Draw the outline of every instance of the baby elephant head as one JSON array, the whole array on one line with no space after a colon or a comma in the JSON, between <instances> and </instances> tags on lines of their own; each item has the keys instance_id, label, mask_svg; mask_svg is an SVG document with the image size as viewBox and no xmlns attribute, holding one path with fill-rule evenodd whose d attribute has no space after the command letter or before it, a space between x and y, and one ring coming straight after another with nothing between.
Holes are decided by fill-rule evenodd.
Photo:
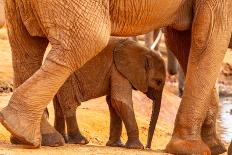
<instances>
[{"instance_id":1,"label":"baby elephant head","mask_svg":"<svg viewBox=\"0 0 232 155\"><path fill-rule=\"evenodd\" d=\"M143 92L153 101L152 112L148 135L147 146L150 149L152 139L157 121L160 109L162 94L164 86L166 75L166 71L164 61L159 54L155 53L133 41L127 40L122 43L122 45L115 49L114 54L114 59L117 70L129 80L134 88Z\"/></svg>"}]
</instances>

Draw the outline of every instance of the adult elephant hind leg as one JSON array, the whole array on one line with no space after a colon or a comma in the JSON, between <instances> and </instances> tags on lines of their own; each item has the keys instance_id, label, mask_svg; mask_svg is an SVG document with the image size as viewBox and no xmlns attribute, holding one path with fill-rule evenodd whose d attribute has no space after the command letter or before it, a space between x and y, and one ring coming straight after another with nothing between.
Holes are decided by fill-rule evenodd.
<instances>
[{"instance_id":1,"label":"adult elephant hind leg","mask_svg":"<svg viewBox=\"0 0 232 155\"><path fill-rule=\"evenodd\" d=\"M111 103L111 97L109 96L107 96L106 99L109 109L110 113L110 136L108 142L105 144L108 146L116 147L120 147L124 146L124 145L121 140L122 128L122 121L120 117L112 106Z\"/></svg>"},{"instance_id":2,"label":"adult elephant hind leg","mask_svg":"<svg viewBox=\"0 0 232 155\"><path fill-rule=\"evenodd\" d=\"M223 2L207 0L208 1L196 1L196 11L193 24L192 35L192 42L188 66L188 70L187 74L186 79L185 89L182 101L180 105L175 123L174 132L171 140L167 146L166 150L171 153L191 153L202 154L200 153L210 154L211 152L207 145L202 141L201 136L201 131L202 125L207 115L208 108L210 105L211 94L215 84L218 75L220 70L220 66L229 43L230 31L227 16L228 10L227 1L225 0Z\"/></svg>"},{"instance_id":3,"label":"adult elephant hind leg","mask_svg":"<svg viewBox=\"0 0 232 155\"><path fill-rule=\"evenodd\" d=\"M1 122L14 136L33 148L40 146L41 137L40 136L40 123L43 111L49 102L61 86L70 75L74 71L83 65L86 61L90 59L104 48L107 44L110 34L110 20L106 12L108 12L107 8L98 2L92 4L81 1L67 1L70 3L75 3L72 6L78 5L77 8L63 10L62 12L67 11L67 15L75 13L79 16L78 20L74 20L65 17L59 18L57 17L61 16L60 12L54 12L54 10L65 9L60 5L50 5L47 3L39 3L34 7L39 7L39 9L46 9L50 8L47 13L51 13L51 10L54 18L49 18L51 15L46 18L45 10L40 10L37 12L40 20L45 32L46 32L52 47L44 63L37 72L15 91L12 96L7 107L4 108L1 112ZM59 1L48 1L52 3ZM39 4L47 6L40 7ZM54 20L50 22L46 22L46 21ZM97 17L92 15L97 14ZM82 10L80 17L80 10ZM63 29L65 26L67 29ZM79 9L79 7L84 7Z\"/></svg>"},{"instance_id":4,"label":"adult elephant hind leg","mask_svg":"<svg viewBox=\"0 0 232 155\"><path fill-rule=\"evenodd\" d=\"M210 104L208 109L206 118L202 126L202 130L201 135L203 141L207 144L210 149L212 154L221 154L227 151L224 145L221 141L217 134L216 129L216 122L218 111L219 97L216 88L214 88L212 92L212 97L210 101Z\"/></svg>"}]
</instances>

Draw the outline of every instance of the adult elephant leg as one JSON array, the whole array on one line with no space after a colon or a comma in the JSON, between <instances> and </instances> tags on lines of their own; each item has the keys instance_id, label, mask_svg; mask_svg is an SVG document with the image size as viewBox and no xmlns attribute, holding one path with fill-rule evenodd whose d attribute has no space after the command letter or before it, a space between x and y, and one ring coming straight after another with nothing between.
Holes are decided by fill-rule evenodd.
<instances>
[{"instance_id":1,"label":"adult elephant leg","mask_svg":"<svg viewBox=\"0 0 232 155\"><path fill-rule=\"evenodd\" d=\"M215 83L220 70L220 66L229 43L230 35L231 31L229 27L227 16L229 8L228 5L230 2L226 0L222 2L210 0L205 0L201 1L196 1L195 15L193 24L192 35L192 42L189 59L188 68L186 79L185 89L182 101L180 105L176 119L174 131L173 135L171 140L167 146L166 150L171 153L203 153L210 154L210 151L206 144L202 141L201 136L201 130L203 123L206 119L212 92L214 88Z\"/></svg>"},{"instance_id":2,"label":"adult elephant leg","mask_svg":"<svg viewBox=\"0 0 232 155\"><path fill-rule=\"evenodd\" d=\"M202 138L204 142L208 145L211 150L211 152L217 154L218 151L223 152L221 151L226 149L218 137L216 133L216 117L218 109L218 105L219 99L218 101L218 96L215 90L213 88L211 99L209 103L209 109L208 109L206 118L203 124L202 131ZM179 61L183 69L183 78L186 74L187 70L186 66L187 66L189 56L191 40L191 36L190 31L183 32L168 28L165 34L166 44L173 52ZM182 43L183 44L178 44L178 43Z\"/></svg>"},{"instance_id":3,"label":"adult elephant leg","mask_svg":"<svg viewBox=\"0 0 232 155\"><path fill-rule=\"evenodd\" d=\"M168 62L167 67L168 72L170 75L174 75L178 73L178 71L179 67L177 66L179 66L178 61L175 56L170 49L167 49L167 62L168 60L167 64Z\"/></svg>"},{"instance_id":4,"label":"adult elephant leg","mask_svg":"<svg viewBox=\"0 0 232 155\"><path fill-rule=\"evenodd\" d=\"M8 6L11 5L7 3L5 9L6 7L8 22L7 24L8 28L9 40L11 45L12 53L12 58L14 73L14 86L15 90L18 87L34 74L40 67L42 64L43 57L47 46L49 41L45 38L39 37L34 37L30 36L30 35L23 24L23 23L18 13L20 13L16 10L14 6ZM46 145L50 146L57 145L63 145L64 143L63 139L47 121L45 118L41 123L42 128L41 132L46 134L46 136L42 136L43 139L50 139L49 142L51 143L42 143L42 145ZM10 140L11 140L12 143L17 144L22 143L17 138L12 136ZM53 135L52 137L48 134L49 132Z\"/></svg>"},{"instance_id":5,"label":"adult elephant leg","mask_svg":"<svg viewBox=\"0 0 232 155\"><path fill-rule=\"evenodd\" d=\"M156 30L149 32L145 34L145 46L150 49L151 49L153 44L156 39L161 39L159 38L158 38L159 32L160 34L160 29L159 29L157 30ZM160 40L158 40L157 44L155 48L155 49L159 54L158 47L159 49L159 44Z\"/></svg>"},{"instance_id":6,"label":"adult elephant leg","mask_svg":"<svg viewBox=\"0 0 232 155\"><path fill-rule=\"evenodd\" d=\"M179 96L182 97L183 95L184 89L185 75L181 66L179 65L178 69L179 67L178 71L179 69L178 74L178 82Z\"/></svg>"},{"instance_id":7,"label":"adult elephant leg","mask_svg":"<svg viewBox=\"0 0 232 155\"><path fill-rule=\"evenodd\" d=\"M106 99L109 109L110 113L110 136L108 142L106 144L107 146L118 147L124 146L122 142L121 142L122 126L122 121L120 117L112 106L111 103L111 97L109 96L107 96Z\"/></svg>"},{"instance_id":8,"label":"adult elephant leg","mask_svg":"<svg viewBox=\"0 0 232 155\"><path fill-rule=\"evenodd\" d=\"M219 138L217 134L216 127L216 121L218 112L219 96L215 87L212 91L211 97L210 104L208 109L206 118L202 126L202 130L201 135L203 141L208 145L210 149L212 154L221 154L227 151L224 145Z\"/></svg>"},{"instance_id":9,"label":"adult elephant leg","mask_svg":"<svg viewBox=\"0 0 232 155\"><path fill-rule=\"evenodd\" d=\"M27 144L32 148L40 146L40 124L42 115L45 108L61 86L70 75L74 71L80 67L104 48L108 42L110 34L110 19L108 14L108 1L104 5L102 1L86 2L85 0L73 1L62 1L64 2L58 1L40 1L34 5L34 3L38 1L30 1L37 14L39 20L40 18L41 25L52 46L52 48L40 69L30 78L15 90L9 102L8 106L2 109L0 119L2 124L17 138ZM66 9L61 4L68 5ZM61 16L60 12L64 12ZM69 15L69 19L66 15Z\"/></svg>"}]
</instances>

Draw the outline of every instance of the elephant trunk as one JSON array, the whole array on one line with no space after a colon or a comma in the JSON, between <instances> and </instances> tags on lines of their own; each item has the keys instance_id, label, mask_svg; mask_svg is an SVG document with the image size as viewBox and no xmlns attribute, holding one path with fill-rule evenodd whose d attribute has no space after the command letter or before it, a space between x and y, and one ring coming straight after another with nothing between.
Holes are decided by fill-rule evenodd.
<instances>
[{"instance_id":1,"label":"elephant trunk","mask_svg":"<svg viewBox=\"0 0 232 155\"><path fill-rule=\"evenodd\" d=\"M161 104L162 95L162 91L161 90L159 91L154 90L153 88L149 88L147 94L148 97L153 100L152 109L152 111L150 123L148 133L147 143L146 148L151 148L151 144L154 133L154 132L158 118L160 110Z\"/></svg>"}]
</instances>

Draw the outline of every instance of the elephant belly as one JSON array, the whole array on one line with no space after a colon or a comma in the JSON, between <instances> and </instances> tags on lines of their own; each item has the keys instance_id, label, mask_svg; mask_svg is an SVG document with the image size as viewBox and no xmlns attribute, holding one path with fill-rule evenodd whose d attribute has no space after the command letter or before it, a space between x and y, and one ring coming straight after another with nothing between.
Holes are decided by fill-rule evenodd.
<instances>
[{"instance_id":1,"label":"elephant belly","mask_svg":"<svg viewBox=\"0 0 232 155\"><path fill-rule=\"evenodd\" d=\"M174 18L175 14L182 5L184 4L185 0L145 0L141 1L129 0L111 0L110 3L110 11L111 21L112 35L125 36L129 36L134 35L143 34L152 30L169 25L169 24L173 23Z\"/></svg>"},{"instance_id":2,"label":"elephant belly","mask_svg":"<svg viewBox=\"0 0 232 155\"><path fill-rule=\"evenodd\" d=\"M82 67L77 71L74 73L78 86L79 87L75 87L79 89L77 92L82 95L77 96L82 101L87 101L87 100L99 97L106 95L109 91L110 79L111 69L113 62L112 54L113 56L112 50L110 51L103 51L89 61Z\"/></svg>"}]
</instances>

